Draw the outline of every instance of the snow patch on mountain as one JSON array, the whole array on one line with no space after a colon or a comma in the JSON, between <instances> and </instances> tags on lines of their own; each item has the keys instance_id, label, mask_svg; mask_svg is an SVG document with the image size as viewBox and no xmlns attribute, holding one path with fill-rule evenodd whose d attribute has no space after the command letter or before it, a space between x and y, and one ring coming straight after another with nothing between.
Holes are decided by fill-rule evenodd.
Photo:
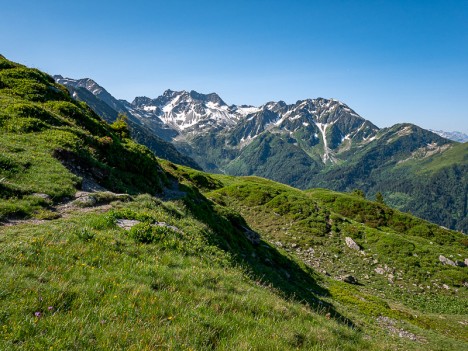
<instances>
[{"instance_id":1,"label":"snow patch on mountain","mask_svg":"<svg viewBox=\"0 0 468 351\"><path fill-rule=\"evenodd\" d=\"M334 162L332 155L332 151L328 146L328 144L326 134L327 128L332 125L334 124L332 123L328 123L330 124L317 122L314 124L316 124L320 131L322 136L324 152L322 159L325 164L329 161Z\"/></svg>"}]
</instances>

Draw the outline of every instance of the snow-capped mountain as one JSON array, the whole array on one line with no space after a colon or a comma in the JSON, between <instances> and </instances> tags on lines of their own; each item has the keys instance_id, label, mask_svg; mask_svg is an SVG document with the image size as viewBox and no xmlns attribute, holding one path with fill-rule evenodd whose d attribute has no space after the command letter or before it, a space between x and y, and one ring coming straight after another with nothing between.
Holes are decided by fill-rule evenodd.
<instances>
[{"instance_id":1,"label":"snow-capped mountain","mask_svg":"<svg viewBox=\"0 0 468 351\"><path fill-rule=\"evenodd\" d=\"M56 81L68 86L85 89L106 103L116 111L127 114L131 120L145 127L165 140L169 141L190 154L200 152L205 153L206 139L217 137L220 147L233 150L240 150L251 143L255 138L263 133L272 133L293 140L309 154L317 155L323 164L337 162L337 153L350 148L352 144L366 143L372 141L378 129L375 125L359 116L356 112L338 100L321 98L301 100L289 105L283 101L272 101L258 107L247 105L228 105L216 93L202 94L195 91L180 91L166 90L162 95L155 98L137 97L131 102L116 99L97 83L90 79L82 79L76 80L55 75ZM233 155L238 152L227 152Z\"/></svg>"},{"instance_id":2,"label":"snow-capped mountain","mask_svg":"<svg viewBox=\"0 0 468 351\"><path fill-rule=\"evenodd\" d=\"M322 159L324 163L334 160L333 156L334 150L343 145L348 145L354 141L360 143L370 141L378 130L376 126L361 117L354 111L340 101L332 99L317 98L302 100L289 105L282 101L278 102L270 102L260 107L258 111L250 114L238 122L233 133L240 137L239 142L245 145L265 131L276 133L286 134L293 138L301 136L301 141L311 147L322 144Z\"/></svg>"},{"instance_id":3,"label":"snow-capped mountain","mask_svg":"<svg viewBox=\"0 0 468 351\"><path fill-rule=\"evenodd\" d=\"M448 132L440 130L435 130L429 129L430 131L439 135L447 139L463 143L468 142L468 135L458 131Z\"/></svg>"},{"instance_id":4,"label":"snow-capped mountain","mask_svg":"<svg viewBox=\"0 0 468 351\"><path fill-rule=\"evenodd\" d=\"M351 155L380 137L380 129L362 117L348 106L338 100L321 98L300 100L290 105L283 101L272 101L260 106L238 105L228 105L217 93L203 94L193 91L179 91L167 90L157 98L137 97L131 102L116 99L97 83L90 79L77 80L55 76L58 82L71 87L83 88L119 112L127 114L131 122L173 144L180 152L193 158L203 169L214 172L225 172L235 174L264 174L263 168L286 167L290 159L295 158L306 169L314 169L319 170L330 165L340 164L349 159ZM406 135L404 130L399 130L389 136L388 142ZM288 182L292 184L303 182L302 175L298 174ZM414 143L414 149L427 147L426 142ZM250 160L256 157L260 149L261 158L254 161ZM443 145L442 139L436 139L436 145ZM282 150L272 150L273 146ZM433 140L430 136L425 140Z\"/></svg>"},{"instance_id":5,"label":"snow-capped mountain","mask_svg":"<svg viewBox=\"0 0 468 351\"><path fill-rule=\"evenodd\" d=\"M243 115L245 109L234 106L228 106L216 93L206 94L201 94L194 91L178 91L166 90L162 95L154 99L143 97L138 97L127 107L129 111L148 119L159 119L164 124L178 132L180 134L197 133L210 130L229 127L235 125Z\"/></svg>"}]
</instances>

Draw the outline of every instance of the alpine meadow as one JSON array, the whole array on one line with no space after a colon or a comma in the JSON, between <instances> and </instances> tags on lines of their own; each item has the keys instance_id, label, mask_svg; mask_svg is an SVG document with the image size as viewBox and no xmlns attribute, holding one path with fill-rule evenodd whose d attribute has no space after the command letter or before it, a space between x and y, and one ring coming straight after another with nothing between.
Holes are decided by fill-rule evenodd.
<instances>
[{"instance_id":1,"label":"alpine meadow","mask_svg":"<svg viewBox=\"0 0 468 351\"><path fill-rule=\"evenodd\" d=\"M5 350L71 349L273 350L294 349L315 350L465 350L468 342L468 240L465 234L439 226L392 207L383 186L377 184L383 172L399 172L401 180L406 172L421 173L420 186L430 186L421 179L436 179L443 172L451 182L466 181L466 145L454 143L408 124L380 131L368 122L364 137L387 142L390 150L383 152L371 141L354 153L354 159L318 172L317 177L338 182L345 172L359 172L359 160L387 157L395 141L407 146L405 136L431 144L424 152L417 146L400 147L401 156L371 176L384 196L372 201L366 198L363 190L343 193L317 188L303 190L255 176L235 176L201 171L207 166L195 153L185 155L160 137L146 147L129 138L139 128L131 117L111 113L107 123L93 111L97 106L75 100L68 90L48 75L1 57L0 64L0 173L0 226L2 286L0 292L0 349ZM284 143L280 153L295 145L284 140L282 134L271 131L258 139L273 150L275 143ZM341 157L330 131L329 159ZM160 142L170 160L159 159L151 150L159 148ZM423 157L433 149L443 150L430 157ZM456 213L447 206L443 207L457 219ZM406 162L405 155L420 153ZM307 154L314 160L312 145ZM416 194L409 201L419 201Z\"/></svg>"}]
</instances>

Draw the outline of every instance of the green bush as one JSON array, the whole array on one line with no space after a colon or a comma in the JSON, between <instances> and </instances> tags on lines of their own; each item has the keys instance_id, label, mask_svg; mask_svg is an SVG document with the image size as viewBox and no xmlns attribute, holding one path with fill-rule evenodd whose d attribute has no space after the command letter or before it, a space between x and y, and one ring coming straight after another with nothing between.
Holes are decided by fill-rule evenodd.
<instances>
[{"instance_id":1,"label":"green bush","mask_svg":"<svg viewBox=\"0 0 468 351\"><path fill-rule=\"evenodd\" d=\"M95 234L91 229L87 227L82 227L84 228L77 229L75 233L79 240L80 239L81 241L85 241L85 242L93 240L95 236Z\"/></svg>"},{"instance_id":2,"label":"green bush","mask_svg":"<svg viewBox=\"0 0 468 351\"><path fill-rule=\"evenodd\" d=\"M129 232L129 236L135 240L137 242L148 244L154 242L156 238L153 226L149 223L147 222L143 222L137 224L131 228Z\"/></svg>"}]
</instances>

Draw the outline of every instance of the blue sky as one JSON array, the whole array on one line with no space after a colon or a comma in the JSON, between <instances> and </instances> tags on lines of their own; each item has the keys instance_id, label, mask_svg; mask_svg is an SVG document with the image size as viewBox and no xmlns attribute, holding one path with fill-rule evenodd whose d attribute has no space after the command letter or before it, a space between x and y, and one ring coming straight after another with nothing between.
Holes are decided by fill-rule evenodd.
<instances>
[{"instance_id":1,"label":"blue sky","mask_svg":"<svg viewBox=\"0 0 468 351\"><path fill-rule=\"evenodd\" d=\"M272 100L283 100L289 103L306 98L322 97L339 99L381 128L400 122L411 122L426 128L462 131L468 133L468 36L468 1L417 1L350 0L334 1L293 0L285 1L264 0L210 1L139 1L65 1L30 1L16 0L2 3L0 12L1 54L12 60L56 74L76 78L91 77L116 97L129 100L142 95L156 97L169 88L175 90L196 90L203 93L216 92L228 103L259 105Z\"/></svg>"}]
</instances>

